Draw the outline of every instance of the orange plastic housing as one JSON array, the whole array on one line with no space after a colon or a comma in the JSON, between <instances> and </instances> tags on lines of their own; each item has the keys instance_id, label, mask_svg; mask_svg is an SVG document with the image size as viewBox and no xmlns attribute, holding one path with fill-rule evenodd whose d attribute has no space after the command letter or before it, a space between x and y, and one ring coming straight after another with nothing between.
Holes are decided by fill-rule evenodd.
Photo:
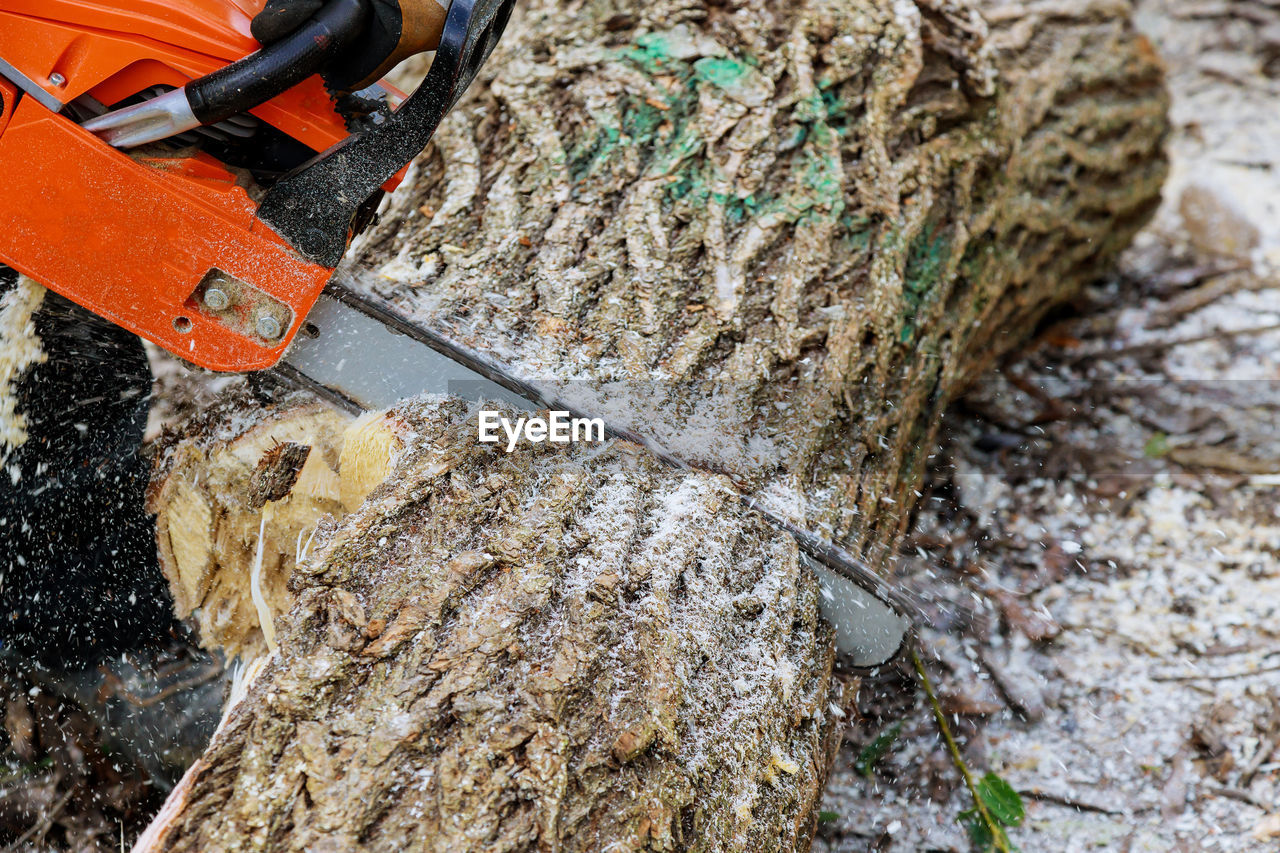
<instances>
[{"instance_id":1,"label":"orange plastic housing","mask_svg":"<svg viewBox=\"0 0 1280 853\"><path fill-rule=\"evenodd\" d=\"M230 172L207 155L161 161L136 160L103 144L97 138L28 97L21 99L0 140L0 259L55 291L196 364L219 371L243 371L269 367L278 360L333 271L300 258L282 239L255 218L256 206ZM279 339L270 341L242 331L244 325L205 310L196 293L209 271L221 270L286 305Z\"/></svg>"},{"instance_id":2,"label":"orange plastic housing","mask_svg":"<svg viewBox=\"0 0 1280 853\"><path fill-rule=\"evenodd\" d=\"M0 16L0 58L62 105L88 94L108 106L155 85L182 86L258 49L248 29L252 16L265 5L265 0L4 0ZM323 151L348 135L319 77L313 77L250 112L317 151Z\"/></svg>"},{"instance_id":3,"label":"orange plastic housing","mask_svg":"<svg viewBox=\"0 0 1280 853\"><path fill-rule=\"evenodd\" d=\"M302 258L256 216L256 206L238 177L210 156L142 159L110 147L55 110L86 94L108 105L157 85L180 86L257 50L248 23L266 0L0 0L0 61L39 90L37 99L0 78L0 260L70 299L200 366L225 372L266 368L278 361L333 271ZM348 135L318 77L312 77L251 112L319 153ZM206 310L199 293L214 273L235 279L241 298L221 313ZM266 306L280 322L281 336L268 338L255 332L254 319Z\"/></svg>"}]
</instances>

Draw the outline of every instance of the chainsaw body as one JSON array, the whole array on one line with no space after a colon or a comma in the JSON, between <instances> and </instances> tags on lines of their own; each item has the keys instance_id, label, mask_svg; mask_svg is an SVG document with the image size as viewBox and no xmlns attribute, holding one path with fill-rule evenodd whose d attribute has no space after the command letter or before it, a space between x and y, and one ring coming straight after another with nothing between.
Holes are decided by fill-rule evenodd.
<instances>
[{"instance_id":1,"label":"chainsaw body","mask_svg":"<svg viewBox=\"0 0 1280 853\"><path fill-rule=\"evenodd\" d=\"M229 66L254 79L271 73L270 49L259 50L248 25L266 0L0 0L0 233L0 260L60 294L197 365L224 372L268 368L281 358L382 189L393 189L408 162L425 146L440 119L469 83L504 26L510 3L458 0L451 4L436 60L420 89L408 98L382 83L360 93L379 113L352 132L316 73L207 127L139 148L120 150L81 125L114 109L225 76ZM274 68L290 65L290 54L277 52Z\"/></svg>"}]
</instances>

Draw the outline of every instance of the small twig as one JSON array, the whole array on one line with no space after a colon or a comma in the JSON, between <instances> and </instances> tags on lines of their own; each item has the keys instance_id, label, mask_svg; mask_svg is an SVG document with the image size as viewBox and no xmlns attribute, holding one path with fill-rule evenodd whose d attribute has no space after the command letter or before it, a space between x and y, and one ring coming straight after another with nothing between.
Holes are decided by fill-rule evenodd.
<instances>
[{"instance_id":1,"label":"small twig","mask_svg":"<svg viewBox=\"0 0 1280 853\"><path fill-rule=\"evenodd\" d=\"M1035 381L1007 370L1002 371L1009 383L1016 389L1026 394L1039 403L1042 409L1025 422L1025 428L1039 427L1051 422L1074 419L1083 421L1096 427L1102 427L1102 419L1091 407L1077 406L1073 405L1073 397L1078 396L1080 392L1059 398L1036 386Z\"/></svg>"},{"instance_id":2,"label":"small twig","mask_svg":"<svg viewBox=\"0 0 1280 853\"><path fill-rule=\"evenodd\" d=\"M51 807L43 816L30 827L5 850L23 850L26 843L37 837L42 840L52 826L54 820L59 816L76 789L74 783Z\"/></svg>"},{"instance_id":3,"label":"small twig","mask_svg":"<svg viewBox=\"0 0 1280 853\"><path fill-rule=\"evenodd\" d=\"M941 733L947 745L954 764L961 774L979 813L990 831L997 849L1003 853L1012 853L1006 841L1002 829L989 812L980 795L970 772L960 752L944 713L934 691L930 680L915 648L910 651L911 661L919 677L930 703Z\"/></svg>"},{"instance_id":4,"label":"small twig","mask_svg":"<svg viewBox=\"0 0 1280 853\"><path fill-rule=\"evenodd\" d=\"M1261 736L1254 753L1240 774L1238 783L1241 788L1247 790L1251 785L1254 778L1276 749L1280 735L1280 702L1273 696L1271 700L1271 711L1266 720L1264 728L1260 728L1259 732Z\"/></svg>"},{"instance_id":5,"label":"small twig","mask_svg":"<svg viewBox=\"0 0 1280 853\"><path fill-rule=\"evenodd\" d=\"M102 666L100 670L104 675L103 686L116 696L121 698L138 708L148 708L158 704L179 693L208 682L221 675L224 670L223 666L215 662L196 675L170 685L153 695L144 697L136 695L126 687L119 677Z\"/></svg>"},{"instance_id":6,"label":"small twig","mask_svg":"<svg viewBox=\"0 0 1280 853\"><path fill-rule=\"evenodd\" d=\"M1239 678L1246 678L1262 674L1280 671L1280 664L1245 672L1210 674L1188 674L1184 675L1164 674L1153 674L1150 679L1159 682L1183 682L1203 680L1214 681L1221 681Z\"/></svg>"},{"instance_id":7,"label":"small twig","mask_svg":"<svg viewBox=\"0 0 1280 853\"><path fill-rule=\"evenodd\" d=\"M1206 787L1204 790L1206 794L1231 799L1248 804L1264 812L1269 812L1272 810L1248 792L1242 789L1227 787L1215 788L1217 787Z\"/></svg>"},{"instance_id":8,"label":"small twig","mask_svg":"<svg viewBox=\"0 0 1280 853\"><path fill-rule=\"evenodd\" d=\"M1111 359L1116 357L1138 355L1150 355L1181 346L1213 340L1220 340L1264 334L1280 330L1280 322L1261 326L1230 330L1221 329L1206 333L1168 340L1147 342L1114 349L1107 349L1080 354L1071 361L1102 358Z\"/></svg>"},{"instance_id":9,"label":"small twig","mask_svg":"<svg viewBox=\"0 0 1280 853\"><path fill-rule=\"evenodd\" d=\"M1208 657L1225 657L1262 651L1264 650L1260 645L1253 643L1244 643L1233 646L1223 646L1217 645L1201 650L1194 650L1197 656ZM1270 652L1266 652L1262 657L1280 653L1280 649Z\"/></svg>"},{"instance_id":10,"label":"small twig","mask_svg":"<svg viewBox=\"0 0 1280 853\"><path fill-rule=\"evenodd\" d=\"M1242 771L1239 780L1240 785L1246 788L1251 784L1255 776L1261 767L1275 750L1277 744L1273 738L1268 737L1261 740L1254 754L1246 766Z\"/></svg>"},{"instance_id":11,"label":"small twig","mask_svg":"<svg viewBox=\"0 0 1280 853\"><path fill-rule=\"evenodd\" d=\"M1277 462L1273 460L1257 459L1231 450L1218 447L1193 445L1172 447L1167 454L1167 458L1179 465L1189 468L1207 468L1247 476L1267 476L1277 474Z\"/></svg>"},{"instance_id":12,"label":"small twig","mask_svg":"<svg viewBox=\"0 0 1280 853\"><path fill-rule=\"evenodd\" d=\"M1018 791L1020 795L1029 799L1056 804L1082 811L1094 812L1109 815L1121 815L1123 811L1111 809L1101 806L1077 800L1063 795L1036 789L1026 789Z\"/></svg>"},{"instance_id":13,"label":"small twig","mask_svg":"<svg viewBox=\"0 0 1280 853\"><path fill-rule=\"evenodd\" d=\"M1202 283L1171 298L1148 318L1146 329L1168 328L1189 314L1208 306L1221 299L1240 292L1252 292L1277 286L1276 282L1249 274L1247 264L1243 264L1203 279Z\"/></svg>"},{"instance_id":14,"label":"small twig","mask_svg":"<svg viewBox=\"0 0 1280 853\"><path fill-rule=\"evenodd\" d=\"M1065 632L1077 632L1093 634L1099 634L1117 639L1122 643L1140 651L1149 656L1155 658L1164 656L1144 642L1115 629L1099 625L1070 623L1062 622L1061 626Z\"/></svg>"},{"instance_id":15,"label":"small twig","mask_svg":"<svg viewBox=\"0 0 1280 853\"><path fill-rule=\"evenodd\" d=\"M1070 338L1076 339L1105 338L1114 334L1118 320L1125 308L1115 308L1108 310L1092 310L1100 307L1101 303L1095 303L1091 306L1082 306L1083 315L1066 318L1053 324L1041 332L1030 344L1029 349L1036 349L1043 343ZM1224 264L1215 263L1168 272L1159 275L1156 281L1167 289L1179 290L1189 294L1195 292L1186 290L1235 273L1248 271L1251 265L1246 261L1229 261ZM1254 290L1273 285L1267 281L1255 287L1245 287L1240 289ZM1171 301L1176 302L1184 297L1174 296Z\"/></svg>"}]
</instances>

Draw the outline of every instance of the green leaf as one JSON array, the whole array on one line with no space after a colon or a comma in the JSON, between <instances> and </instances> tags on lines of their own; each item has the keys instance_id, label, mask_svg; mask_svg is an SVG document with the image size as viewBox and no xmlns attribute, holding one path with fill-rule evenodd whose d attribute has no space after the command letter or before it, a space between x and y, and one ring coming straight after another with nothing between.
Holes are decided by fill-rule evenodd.
<instances>
[{"instance_id":1,"label":"green leaf","mask_svg":"<svg viewBox=\"0 0 1280 853\"><path fill-rule=\"evenodd\" d=\"M997 775L989 772L976 784L977 792L983 803L994 818L1006 826L1019 826L1025 815L1024 807L1020 796L1010 785Z\"/></svg>"},{"instance_id":2,"label":"green leaf","mask_svg":"<svg viewBox=\"0 0 1280 853\"><path fill-rule=\"evenodd\" d=\"M1018 849L1008 838L1003 828L998 826L991 827L985 822L977 808L962 811L958 816L958 820L967 831L973 849L981 853L1000 853L1000 851L1009 851L1015 853Z\"/></svg>"},{"instance_id":3,"label":"green leaf","mask_svg":"<svg viewBox=\"0 0 1280 853\"><path fill-rule=\"evenodd\" d=\"M903 722L899 720L884 730L869 744L861 750L854 763L854 770L868 779L871 775L877 762L884 756L900 734Z\"/></svg>"},{"instance_id":4,"label":"green leaf","mask_svg":"<svg viewBox=\"0 0 1280 853\"><path fill-rule=\"evenodd\" d=\"M818 822L824 824L833 822L837 820L839 816L838 812L824 810L818 813Z\"/></svg>"},{"instance_id":5,"label":"green leaf","mask_svg":"<svg viewBox=\"0 0 1280 853\"><path fill-rule=\"evenodd\" d=\"M1156 432L1145 444L1143 450L1145 457L1154 459L1160 458L1166 455L1170 449L1167 435L1162 432Z\"/></svg>"},{"instance_id":6,"label":"green leaf","mask_svg":"<svg viewBox=\"0 0 1280 853\"><path fill-rule=\"evenodd\" d=\"M990 830L976 808L959 812L958 820L968 833L973 849L981 851L988 851L994 848L994 839Z\"/></svg>"}]
</instances>

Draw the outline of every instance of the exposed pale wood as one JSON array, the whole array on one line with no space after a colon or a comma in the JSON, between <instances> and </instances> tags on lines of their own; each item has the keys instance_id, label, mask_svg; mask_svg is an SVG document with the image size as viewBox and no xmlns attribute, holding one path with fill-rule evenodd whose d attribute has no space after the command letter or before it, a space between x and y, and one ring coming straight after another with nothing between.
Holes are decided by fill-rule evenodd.
<instances>
[{"instance_id":1,"label":"exposed pale wood","mask_svg":"<svg viewBox=\"0 0 1280 853\"><path fill-rule=\"evenodd\" d=\"M189 427L182 441L169 449L160 464L150 495L151 508L157 512L157 533L161 566L169 581L180 617L194 616L204 644L250 660L266 652L259 610L250 594L251 581L257 564L262 599L272 614L286 612L294 601L286 587L298 556L323 517L341 512L341 486L336 471L348 417L312 400L289 406L264 417L252 414L257 402L237 396ZM295 442L312 448L285 498L264 504L253 496L256 470L284 442ZM257 560L261 538L262 560Z\"/></svg>"},{"instance_id":2,"label":"exposed pale wood","mask_svg":"<svg viewBox=\"0 0 1280 853\"><path fill-rule=\"evenodd\" d=\"M358 508L371 491L389 477L395 460L411 437L407 428L391 413L374 412L366 414L350 425L344 433L340 459L342 505L347 512Z\"/></svg>"}]
</instances>

